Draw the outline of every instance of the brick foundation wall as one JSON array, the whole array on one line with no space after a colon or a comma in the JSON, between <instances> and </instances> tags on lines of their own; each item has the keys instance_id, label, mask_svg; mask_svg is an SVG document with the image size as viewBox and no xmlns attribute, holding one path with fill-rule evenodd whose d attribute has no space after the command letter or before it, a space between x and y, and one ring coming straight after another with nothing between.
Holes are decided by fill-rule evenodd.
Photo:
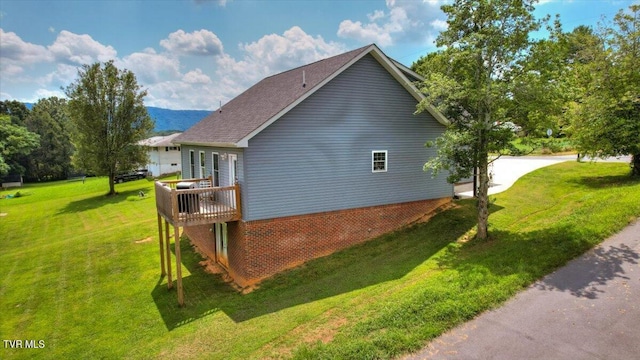
<instances>
[{"instance_id":1,"label":"brick foundation wall","mask_svg":"<svg viewBox=\"0 0 640 360\"><path fill-rule=\"evenodd\" d=\"M245 255L238 263L242 268L236 268L234 264L230 264L241 278L237 281L242 285L253 283L286 269L294 267L305 262L366 241L405 226L419 219L428 213L445 204L450 202L450 198L429 200L312 214L246 222L238 222L239 233L243 231L245 236L233 246L238 246L237 253ZM232 247L232 239L228 246Z\"/></svg>"},{"instance_id":2,"label":"brick foundation wall","mask_svg":"<svg viewBox=\"0 0 640 360\"><path fill-rule=\"evenodd\" d=\"M246 222L240 221L228 223L228 247L229 275L242 287L250 285L284 270L301 264L309 260L328 255L336 251L364 242L412 223L439 207L450 202L450 197L430 200L312 214ZM198 246L202 253L215 260L215 235L210 231L211 225L187 227L183 229L194 245Z\"/></svg>"}]
</instances>

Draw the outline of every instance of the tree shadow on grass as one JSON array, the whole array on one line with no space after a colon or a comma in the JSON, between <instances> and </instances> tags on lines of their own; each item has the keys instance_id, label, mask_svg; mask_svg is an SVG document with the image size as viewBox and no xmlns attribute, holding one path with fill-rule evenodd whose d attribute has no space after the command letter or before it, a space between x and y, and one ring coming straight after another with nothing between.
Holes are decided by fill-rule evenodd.
<instances>
[{"instance_id":1,"label":"tree shadow on grass","mask_svg":"<svg viewBox=\"0 0 640 360\"><path fill-rule=\"evenodd\" d=\"M609 175L605 176L588 176L582 177L572 181L575 183L582 186L586 186L592 189L602 189L606 188L617 187L634 186L640 183L640 179L633 177L629 175Z\"/></svg>"},{"instance_id":2,"label":"tree shadow on grass","mask_svg":"<svg viewBox=\"0 0 640 360\"><path fill-rule=\"evenodd\" d=\"M604 292L596 287L618 278L627 279L622 266L625 263L637 264L640 254L627 246L623 245L607 247L596 247L583 256L571 262L571 266L566 267L543 278L547 274L565 265L570 261L589 250L600 241L596 234L583 228L570 225L557 225L546 229L533 231L523 234L506 231L495 231L491 233L492 240L484 242L471 241L463 246L450 249L437 260L440 267L456 270L461 282L476 281L470 286L481 286L492 281L497 281L513 276L517 277L520 288L531 285L541 290L570 292L573 296L594 299ZM519 289L513 287L514 292Z\"/></svg>"},{"instance_id":3,"label":"tree shadow on grass","mask_svg":"<svg viewBox=\"0 0 640 360\"><path fill-rule=\"evenodd\" d=\"M150 186L145 186L130 190L124 191L112 196L102 195L70 202L63 208L58 211L57 214L61 214L76 213L99 208L106 205L119 203L127 200L128 197L133 196L139 196L140 191L146 194L150 193L154 189Z\"/></svg>"},{"instance_id":4,"label":"tree shadow on grass","mask_svg":"<svg viewBox=\"0 0 640 360\"><path fill-rule=\"evenodd\" d=\"M177 307L176 291L168 291L162 278L151 294L168 330L172 330L180 326L217 312L222 311L235 322L242 322L267 314L401 278L475 226L473 201L465 201L459 206L436 215L428 221L375 239L328 256L310 261L297 268L284 272L262 282L256 290L247 294L241 294L222 280L220 276L207 273L199 263L202 259L191 247L188 241L181 242L182 262L191 274L183 280L186 307L182 308Z\"/></svg>"}]
</instances>

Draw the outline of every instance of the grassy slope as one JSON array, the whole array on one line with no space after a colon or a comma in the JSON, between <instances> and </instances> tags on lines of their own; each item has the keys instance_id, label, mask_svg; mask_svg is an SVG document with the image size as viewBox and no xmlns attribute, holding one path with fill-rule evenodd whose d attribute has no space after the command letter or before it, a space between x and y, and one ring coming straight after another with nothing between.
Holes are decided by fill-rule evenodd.
<instances>
[{"instance_id":1,"label":"grassy slope","mask_svg":"<svg viewBox=\"0 0 640 360\"><path fill-rule=\"evenodd\" d=\"M334 358L391 357L424 345L425 340L506 300L520 289L587 249L640 216L640 182L625 178L628 168L625 164L588 164L566 163L532 172L506 192L496 196L490 221L493 240L482 243L466 241L474 226L473 200L461 201L456 208L440 214L427 222L313 262L265 281L259 289L247 295L238 294L216 276L206 274L198 264L199 256L183 241L183 273L187 308L176 307L176 293L166 289L166 279L160 279L156 221L151 182L144 180L118 185L119 197L105 199L106 180L100 178L25 188L29 196L0 200L0 212L10 213L0 219L3 249L0 253L0 307L3 311L0 332L1 339L44 339L46 349L0 350L0 358L153 358L164 356L187 358L261 358L265 357ZM138 199L139 189L151 194L150 198Z\"/></svg>"}]
</instances>

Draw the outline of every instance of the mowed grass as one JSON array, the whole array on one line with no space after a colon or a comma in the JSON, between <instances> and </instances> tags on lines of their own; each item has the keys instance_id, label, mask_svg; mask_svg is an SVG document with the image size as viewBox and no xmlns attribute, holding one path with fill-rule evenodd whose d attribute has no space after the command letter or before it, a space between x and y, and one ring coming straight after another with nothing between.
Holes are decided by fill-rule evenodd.
<instances>
[{"instance_id":1,"label":"mowed grass","mask_svg":"<svg viewBox=\"0 0 640 360\"><path fill-rule=\"evenodd\" d=\"M600 242L640 216L640 181L628 178L628 164L567 162L538 170L522 178L510 190L492 197L491 240L482 242L472 239L475 223L474 200L457 201L454 208L438 213L431 220L312 262L263 282L257 290L245 295L236 292L218 276L206 273L187 241L181 241L186 308L178 308L175 291L167 291L166 279L160 277L157 225L152 182L143 180L117 185L120 196L104 197L107 187L106 178L90 178L85 182L62 182L19 189L28 196L0 200L0 230L3 250L0 254L0 339L45 340L45 349L0 349L0 358L193 358L232 359L261 358L391 358L419 348L444 331L504 302L529 284ZM139 190L149 195L139 199Z\"/></svg>"}]
</instances>

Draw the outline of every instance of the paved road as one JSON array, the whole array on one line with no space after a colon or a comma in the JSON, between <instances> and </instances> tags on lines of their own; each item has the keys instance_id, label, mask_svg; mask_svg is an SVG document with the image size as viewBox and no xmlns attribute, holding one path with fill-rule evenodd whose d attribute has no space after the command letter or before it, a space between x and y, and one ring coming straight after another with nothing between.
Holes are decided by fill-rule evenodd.
<instances>
[{"instance_id":1,"label":"paved road","mask_svg":"<svg viewBox=\"0 0 640 360\"><path fill-rule=\"evenodd\" d=\"M592 250L534 284L498 309L485 313L436 339L420 352L405 359L620 359L640 359L640 219Z\"/></svg>"}]
</instances>

